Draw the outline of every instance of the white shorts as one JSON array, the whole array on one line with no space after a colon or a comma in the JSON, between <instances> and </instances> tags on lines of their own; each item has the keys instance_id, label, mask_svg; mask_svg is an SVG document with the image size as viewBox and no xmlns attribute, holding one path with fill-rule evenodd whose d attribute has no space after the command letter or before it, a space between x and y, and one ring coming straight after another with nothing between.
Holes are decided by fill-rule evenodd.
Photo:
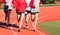
<instances>
[{"instance_id":1,"label":"white shorts","mask_svg":"<svg viewBox=\"0 0 60 35\"><path fill-rule=\"evenodd\" d=\"M31 9L31 13L35 13L39 12L39 6Z\"/></svg>"},{"instance_id":2,"label":"white shorts","mask_svg":"<svg viewBox=\"0 0 60 35\"><path fill-rule=\"evenodd\" d=\"M39 12L39 7L40 3L39 5L40 1L41 0L34 0L34 4L32 4L36 7L31 9L31 13L35 13Z\"/></svg>"}]
</instances>

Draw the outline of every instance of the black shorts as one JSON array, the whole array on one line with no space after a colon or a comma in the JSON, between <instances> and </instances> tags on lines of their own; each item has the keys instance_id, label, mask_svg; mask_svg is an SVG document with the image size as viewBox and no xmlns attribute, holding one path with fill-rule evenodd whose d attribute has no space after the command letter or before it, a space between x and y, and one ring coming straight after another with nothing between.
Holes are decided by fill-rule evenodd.
<instances>
[{"instance_id":1,"label":"black shorts","mask_svg":"<svg viewBox=\"0 0 60 35\"><path fill-rule=\"evenodd\" d=\"M27 14L31 13L31 10L26 10L25 14L27 15Z\"/></svg>"},{"instance_id":2,"label":"black shorts","mask_svg":"<svg viewBox=\"0 0 60 35\"><path fill-rule=\"evenodd\" d=\"M11 11L11 9L8 9L8 5L4 5L4 12L6 13Z\"/></svg>"},{"instance_id":3,"label":"black shorts","mask_svg":"<svg viewBox=\"0 0 60 35\"><path fill-rule=\"evenodd\" d=\"M26 10L27 13L31 13L31 10Z\"/></svg>"},{"instance_id":4,"label":"black shorts","mask_svg":"<svg viewBox=\"0 0 60 35\"><path fill-rule=\"evenodd\" d=\"M31 11L31 14L35 14L40 12L36 12L32 13Z\"/></svg>"},{"instance_id":5,"label":"black shorts","mask_svg":"<svg viewBox=\"0 0 60 35\"><path fill-rule=\"evenodd\" d=\"M25 12L18 12L17 8L16 11L17 12L15 13L20 14Z\"/></svg>"}]
</instances>

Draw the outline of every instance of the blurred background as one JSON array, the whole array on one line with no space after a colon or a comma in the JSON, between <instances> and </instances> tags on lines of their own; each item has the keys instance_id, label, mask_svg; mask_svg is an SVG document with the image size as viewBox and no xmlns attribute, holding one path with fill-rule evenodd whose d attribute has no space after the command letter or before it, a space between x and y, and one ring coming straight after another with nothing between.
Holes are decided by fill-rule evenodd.
<instances>
[{"instance_id":1,"label":"blurred background","mask_svg":"<svg viewBox=\"0 0 60 35\"><path fill-rule=\"evenodd\" d=\"M43 21L44 22L39 22L38 24L40 27L42 29L46 32L51 35L60 35L60 9L59 11L60 7L60 0L40 0L40 7L41 7L39 15L40 15L39 18L40 16L39 21ZM1 11L4 7L4 3L2 3L2 0L0 0L0 9ZM0 11L0 19L2 18L2 13L4 13ZM59 7L54 7L57 6ZM53 7L50 7L51 6ZM15 12L15 14L16 14L16 13ZM3 17L4 17L4 16L3 15ZM41 19L41 17L42 17L42 18ZM1 21L2 20L0 20L0 21ZM52 20L52 21L51 22L51 20ZM49 21L49 22L48 23L48 21ZM5 33L5 32L4 31L4 33Z\"/></svg>"},{"instance_id":2,"label":"blurred background","mask_svg":"<svg viewBox=\"0 0 60 35\"><path fill-rule=\"evenodd\" d=\"M40 0L41 2L40 1L41 6L60 6L60 0Z\"/></svg>"},{"instance_id":3,"label":"blurred background","mask_svg":"<svg viewBox=\"0 0 60 35\"><path fill-rule=\"evenodd\" d=\"M43 6L60 6L60 0L40 0L40 4L41 8ZM3 7L4 5L2 2L2 0L0 0L0 9L5 8Z\"/></svg>"}]
</instances>

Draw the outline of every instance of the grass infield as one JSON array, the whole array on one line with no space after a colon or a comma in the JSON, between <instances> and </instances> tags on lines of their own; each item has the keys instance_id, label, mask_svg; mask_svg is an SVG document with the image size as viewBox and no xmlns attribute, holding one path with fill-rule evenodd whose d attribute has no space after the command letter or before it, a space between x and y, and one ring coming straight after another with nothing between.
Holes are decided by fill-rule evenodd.
<instances>
[{"instance_id":1,"label":"grass infield","mask_svg":"<svg viewBox=\"0 0 60 35\"><path fill-rule=\"evenodd\" d=\"M60 35L60 20L58 20L56 21L47 22L39 23L39 26L45 31L51 35Z\"/></svg>"}]
</instances>

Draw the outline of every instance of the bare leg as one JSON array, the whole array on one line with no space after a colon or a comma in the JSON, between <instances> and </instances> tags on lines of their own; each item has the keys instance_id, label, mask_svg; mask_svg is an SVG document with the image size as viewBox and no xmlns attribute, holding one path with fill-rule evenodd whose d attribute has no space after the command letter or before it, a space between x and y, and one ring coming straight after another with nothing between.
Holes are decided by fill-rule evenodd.
<instances>
[{"instance_id":1,"label":"bare leg","mask_svg":"<svg viewBox=\"0 0 60 35\"><path fill-rule=\"evenodd\" d=\"M17 20L20 21L21 16L19 15L17 15Z\"/></svg>"},{"instance_id":2,"label":"bare leg","mask_svg":"<svg viewBox=\"0 0 60 35\"><path fill-rule=\"evenodd\" d=\"M38 13L35 14L35 19L34 24L35 22L34 26L35 31L36 29L36 28L38 17Z\"/></svg>"},{"instance_id":3,"label":"bare leg","mask_svg":"<svg viewBox=\"0 0 60 35\"><path fill-rule=\"evenodd\" d=\"M7 13L5 13L5 22L6 24L7 17Z\"/></svg>"},{"instance_id":4,"label":"bare leg","mask_svg":"<svg viewBox=\"0 0 60 35\"><path fill-rule=\"evenodd\" d=\"M34 29L34 24L35 16L36 15L32 14L32 25ZM34 30L33 29L33 31L34 31Z\"/></svg>"},{"instance_id":5,"label":"bare leg","mask_svg":"<svg viewBox=\"0 0 60 35\"><path fill-rule=\"evenodd\" d=\"M24 13L21 13L21 17L19 27L18 31L20 31L20 30L22 26L22 22L24 17Z\"/></svg>"},{"instance_id":6,"label":"bare leg","mask_svg":"<svg viewBox=\"0 0 60 35\"><path fill-rule=\"evenodd\" d=\"M36 27L37 23L38 13L34 14L32 14L32 25L34 29L33 31L36 31Z\"/></svg>"},{"instance_id":7,"label":"bare leg","mask_svg":"<svg viewBox=\"0 0 60 35\"><path fill-rule=\"evenodd\" d=\"M30 16L30 13L29 13L27 14L26 15L26 28L28 28L28 20Z\"/></svg>"},{"instance_id":8,"label":"bare leg","mask_svg":"<svg viewBox=\"0 0 60 35\"><path fill-rule=\"evenodd\" d=\"M5 12L5 21L7 18L7 14Z\"/></svg>"},{"instance_id":9,"label":"bare leg","mask_svg":"<svg viewBox=\"0 0 60 35\"><path fill-rule=\"evenodd\" d=\"M6 16L6 20L7 28L9 26L10 16L10 12L8 12Z\"/></svg>"}]
</instances>

